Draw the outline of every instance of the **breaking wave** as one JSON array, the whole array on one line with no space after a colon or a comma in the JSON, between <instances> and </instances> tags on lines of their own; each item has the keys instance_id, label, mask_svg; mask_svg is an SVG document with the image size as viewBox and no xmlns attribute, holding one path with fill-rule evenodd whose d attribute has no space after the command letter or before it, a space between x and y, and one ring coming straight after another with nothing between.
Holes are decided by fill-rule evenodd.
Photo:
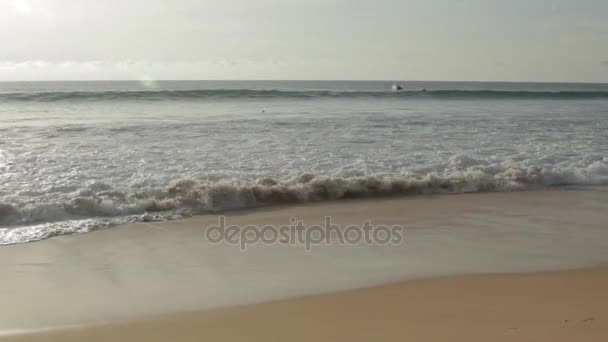
<instances>
[{"instance_id":1,"label":"breaking wave","mask_svg":"<svg viewBox=\"0 0 608 342\"><path fill-rule=\"evenodd\" d=\"M19 205L0 203L0 224L6 228L0 228L0 245L36 241L58 235L87 232L129 222L178 219L184 217L227 210L344 199L433 194L510 191L542 189L548 187L572 185L608 185L608 158L578 168L558 169L514 164L499 170L488 168L472 168L447 175L428 174L424 175L399 175L352 177L331 177L307 174L288 179L263 178L256 181L233 180L211 181L192 179L179 179L154 194L128 193L109 189L105 186L72 192L64 202L28 204Z\"/></svg>"},{"instance_id":2,"label":"breaking wave","mask_svg":"<svg viewBox=\"0 0 608 342\"><path fill-rule=\"evenodd\" d=\"M506 91L484 90L444 90L400 91L323 91L319 90L303 91L273 90L229 89L210 89L205 90L170 90L148 91L108 91L96 92L92 91L72 92L4 93L0 93L0 101L25 101L48 102L71 101L110 101L133 100L145 100L150 101L196 99L235 99L244 98L284 99L331 98L393 98L397 99L418 98L445 99L561 99L608 99L608 91Z\"/></svg>"}]
</instances>

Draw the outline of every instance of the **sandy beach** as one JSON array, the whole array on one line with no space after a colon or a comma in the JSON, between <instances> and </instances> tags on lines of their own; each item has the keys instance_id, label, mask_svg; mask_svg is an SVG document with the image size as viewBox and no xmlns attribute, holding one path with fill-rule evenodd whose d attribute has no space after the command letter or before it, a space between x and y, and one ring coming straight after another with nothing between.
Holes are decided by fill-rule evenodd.
<instances>
[{"instance_id":1,"label":"sandy beach","mask_svg":"<svg viewBox=\"0 0 608 342\"><path fill-rule=\"evenodd\" d=\"M399 340L434 341L605 341L608 337L608 298L604 295L608 284L608 268L545 273L509 275L466 276L413 281L387 286L213 311L178 314L149 319L70 328L16 336L5 336L0 340L29 342L38 341L196 341L204 340L221 341L391 341Z\"/></svg>"},{"instance_id":2,"label":"sandy beach","mask_svg":"<svg viewBox=\"0 0 608 342\"><path fill-rule=\"evenodd\" d=\"M218 215L206 215L178 221L139 223L83 234L61 236L35 243L4 246L0 249L0 266L5 274L0 285L0 331L6 341L98 341L121 340L144 341L185 341L205 339L221 341L256 340L387 341L403 337L432 341L450 339L466 341L570 341L574 340L599 341L606 337L608 269L591 267L608 265L608 233L605 228L605 214L608 192L601 187L551 191L471 194L331 202L224 213L231 224L283 224L294 216L309 224L320 223L327 214L342 226L371 220L377 224L399 224L406 228L402 245L318 245L308 251L301 246L256 244L243 251L238 246L211 243L205 239L205 229L218 222Z\"/></svg>"}]
</instances>

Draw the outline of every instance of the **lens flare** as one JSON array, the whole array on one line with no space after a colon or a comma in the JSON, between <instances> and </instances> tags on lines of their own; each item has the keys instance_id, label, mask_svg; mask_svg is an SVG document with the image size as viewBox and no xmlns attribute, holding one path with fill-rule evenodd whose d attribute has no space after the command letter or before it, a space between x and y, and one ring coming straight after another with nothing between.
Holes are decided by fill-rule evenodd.
<instances>
[{"instance_id":1,"label":"lens flare","mask_svg":"<svg viewBox=\"0 0 608 342\"><path fill-rule=\"evenodd\" d=\"M140 78L140 83L145 89L150 90L157 90L159 89L159 85L157 81L151 77L147 76L143 76L145 77Z\"/></svg>"}]
</instances>

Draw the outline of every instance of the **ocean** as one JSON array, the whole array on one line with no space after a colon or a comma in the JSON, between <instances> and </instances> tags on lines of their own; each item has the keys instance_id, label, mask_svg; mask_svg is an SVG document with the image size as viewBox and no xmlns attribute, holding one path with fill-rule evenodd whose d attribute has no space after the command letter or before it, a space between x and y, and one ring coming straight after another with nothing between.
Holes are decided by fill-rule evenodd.
<instances>
[{"instance_id":1,"label":"ocean","mask_svg":"<svg viewBox=\"0 0 608 342\"><path fill-rule=\"evenodd\" d=\"M0 244L14 244L40 240L59 235L88 232L130 222L168 220L228 210L343 199L473 192L530 191L571 186L608 185L608 84L352 81L144 81L138 82L0 82ZM390 90L395 82L403 86L401 91Z\"/></svg>"}]
</instances>

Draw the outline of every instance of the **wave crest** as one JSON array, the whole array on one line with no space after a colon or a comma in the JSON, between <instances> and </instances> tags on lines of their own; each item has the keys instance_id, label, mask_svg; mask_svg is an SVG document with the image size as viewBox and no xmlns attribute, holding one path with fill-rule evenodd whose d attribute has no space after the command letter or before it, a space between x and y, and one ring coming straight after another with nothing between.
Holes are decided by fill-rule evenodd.
<instances>
[{"instance_id":1,"label":"wave crest","mask_svg":"<svg viewBox=\"0 0 608 342\"><path fill-rule=\"evenodd\" d=\"M262 178L255 181L231 180L211 181L191 179L178 179L164 189L145 194L119 191L101 183L90 183L89 188L66 194L66 200L59 202L15 205L0 202L0 224L4 226L19 226L70 220L81 220L95 217L106 218L157 213L178 213L187 215L280 204L291 204L355 198L452 193L526 190L565 185L608 185L608 161L605 157L578 168L546 168L513 163L506 167L498 169L494 166L480 167L470 167L465 170L445 175L432 174L420 175L396 175L353 177L333 177L305 174L289 179ZM467 159L455 158L454 163L470 163ZM6 243L0 232L0 244Z\"/></svg>"}]
</instances>

